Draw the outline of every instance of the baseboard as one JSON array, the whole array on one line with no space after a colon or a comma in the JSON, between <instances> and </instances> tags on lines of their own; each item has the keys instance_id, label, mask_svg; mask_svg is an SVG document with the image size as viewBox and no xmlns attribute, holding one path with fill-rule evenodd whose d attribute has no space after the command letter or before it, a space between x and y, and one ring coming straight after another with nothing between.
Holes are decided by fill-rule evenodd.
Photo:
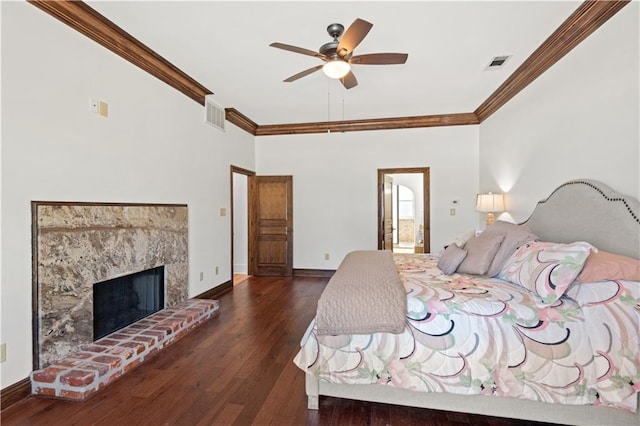
<instances>
[{"instance_id":1,"label":"baseboard","mask_svg":"<svg viewBox=\"0 0 640 426\"><path fill-rule=\"evenodd\" d=\"M0 406L2 410L3 410L20 401L26 398L31 395L31 381L29 377L26 378L15 383L1 390L0 391Z\"/></svg>"},{"instance_id":2,"label":"baseboard","mask_svg":"<svg viewBox=\"0 0 640 426\"><path fill-rule=\"evenodd\" d=\"M213 299L223 294L233 290L233 284L232 279L222 284L204 292L194 297L200 299Z\"/></svg>"},{"instance_id":3,"label":"baseboard","mask_svg":"<svg viewBox=\"0 0 640 426\"><path fill-rule=\"evenodd\" d=\"M333 276L336 270L313 269L293 269L293 277L325 277L329 278Z\"/></svg>"}]
</instances>

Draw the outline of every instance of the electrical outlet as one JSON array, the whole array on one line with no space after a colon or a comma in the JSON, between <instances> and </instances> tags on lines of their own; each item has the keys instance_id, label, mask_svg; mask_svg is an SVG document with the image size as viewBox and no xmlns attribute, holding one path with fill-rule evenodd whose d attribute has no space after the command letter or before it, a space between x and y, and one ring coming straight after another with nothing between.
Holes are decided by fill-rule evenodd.
<instances>
[{"instance_id":1,"label":"electrical outlet","mask_svg":"<svg viewBox=\"0 0 640 426\"><path fill-rule=\"evenodd\" d=\"M89 105L89 109L90 111L95 113L99 113L99 101L94 99L90 99Z\"/></svg>"},{"instance_id":2,"label":"electrical outlet","mask_svg":"<svg viewBox=\"0 0 640 426\"><path fill-rule=\"evenodd\" d=\"M0 343L0 363L4 363L5 362L7 358L6 353L6 343L2 343L1 345Z\"/></svg>"},{"instance_id":3,"label":"electrical outlet","mask_svg":"<svg viewBox=\"0 0 640 426\"><path fill-rule=\"evenodd\" d=\"M219 268L217 265L215 268L215 274L218 275L219 273Z\"/></svg>"},{"instance_id":4,"label":"electrical outlet","mask_svg":"<svg viewBox=\"0 0 640 426\"><path fill-rule=\"evenodd\" d=\"M324 260L328 261L329 259L330 261L330 255L329 253L325 253L324 256Z\"/></svg>"},{"instance_id":5,"label":"electrical outlet","mask_svg":"<svg viewBox=\"0 0 640 426\"><path fill-rule=\"evenodd\" d=\"M204 277L204 273L202 272L200 272L200 278L199 276L200 281L203 281Z\"/></svg>"}]
</instances>

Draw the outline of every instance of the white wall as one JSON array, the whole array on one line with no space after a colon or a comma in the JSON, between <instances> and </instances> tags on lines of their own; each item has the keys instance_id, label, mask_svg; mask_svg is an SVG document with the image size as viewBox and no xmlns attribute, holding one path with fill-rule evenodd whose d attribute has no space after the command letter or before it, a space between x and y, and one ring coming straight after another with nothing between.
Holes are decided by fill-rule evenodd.
<instances>
[{"instance_id":1,"label":"white wall","mask_svg":"<svg viewBox=\"0 0 640 426\"><path fill-rule=\"evenodd\" d=\"M290 135L256 138L256 170L259 175L293 175L294 231L294 268L335 269L348 252L360 249L377 249L377 170L381 168L414 167L430 167L431 251L436 251L459 235L476 227L475 197L478 185L478 126L449 127L304 135ZM449 216L450 198L462 200L456 216ZM330 261L324 261L324 253L330 253Z\"/></svg>"},{"instance_id":2,"label":"white wall","mask_svg":"<svg viewBox=\"0 0 640 426\"><path fill-rule=\"evenodd\" d=\"M27 377L31 369L31 225L30 204L31 200L157 203L183 203L189 206L189 296L195 296L230 279L230 216L219 217L219 208L230 208L230 164L254 170L254 137L231 125L222 133L204 123L202 106L41 11L25 2L2 2L2 313L1 341L7 343L7 361L1 365L1 388ZM89 98L96 98L109 103L109 118L104 118L88 111ZM199 280L200 271L204 273L203 281ZM215 276L215 265L221 269Z\"/></svg>"},{"instance_id":3,"label":"white wall","mask_svg":"<svg viewBox=\"0 0 640 426\"><path fill-rule=\"evenodd\" d=\"M506 199L508 212L518 222L526 219L536 203L565 181L578 178L591 178L605 183L620 193L640 198L639 74L639 3L633 2L628 5L480 126L480 192L504 191L509 193Z\"/></svg>"},{"instance_id":4,"label":"white wall","mask_svg":"<svg viewBox=\"0 0 640 426\"><path fill-rule=\"evenodd\" d=\"M248 176L237 173L233 173L233 219L234 233L233 231L234 252L233 256L234 264L233 269L236 274L248 274Z\"/></svg>"}]
</instances>

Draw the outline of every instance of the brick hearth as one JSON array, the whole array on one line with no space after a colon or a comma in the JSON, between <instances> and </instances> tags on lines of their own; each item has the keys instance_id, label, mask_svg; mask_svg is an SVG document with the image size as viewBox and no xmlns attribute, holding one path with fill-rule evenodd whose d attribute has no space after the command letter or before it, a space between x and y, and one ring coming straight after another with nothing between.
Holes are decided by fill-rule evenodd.
<instances>
[{"instance_id":1,"label":"brick hearth","mask_svg":"<svg viewBox=\"0 0 640 426\"><path fill-rule=\"evenodd\" d=\"M154 355L167 346L186 334L205 321L218 313L219 305L217 300L190 299L158 312L98 340L91 344L81 346L80 351L75 352L41 370L31 372L32 393L35 395L79 401L83 401Z\"/></svg>"}]
</instances>

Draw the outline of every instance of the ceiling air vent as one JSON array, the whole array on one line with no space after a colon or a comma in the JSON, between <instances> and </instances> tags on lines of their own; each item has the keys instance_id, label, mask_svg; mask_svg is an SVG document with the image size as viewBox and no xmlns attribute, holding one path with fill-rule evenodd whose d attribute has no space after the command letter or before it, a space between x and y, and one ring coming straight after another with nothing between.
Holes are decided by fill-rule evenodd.
<instances>
[{"instance_id":1,"label":"ceiling air vent","mask_svg":"<svg viewBox=\"0 0 640 426\"><path fill-rule=\"evenodd\" d=\"M486 68L486 70L495 70L503 68L504 64L508 61L511 56L495 56L490 62Z\"/></svg>"},{"instance_id":2,"label":"ceiling air vent","mask_svg":"<svg viewBox=\"0 0 640 426\"><path fill-rule=\"evenodd\" d=\"M205 98L205 122L218 129L224 132L225 128L225 110L220 106L213 101L212 95L206 95Z\"/></svg>"}]
</instances>

